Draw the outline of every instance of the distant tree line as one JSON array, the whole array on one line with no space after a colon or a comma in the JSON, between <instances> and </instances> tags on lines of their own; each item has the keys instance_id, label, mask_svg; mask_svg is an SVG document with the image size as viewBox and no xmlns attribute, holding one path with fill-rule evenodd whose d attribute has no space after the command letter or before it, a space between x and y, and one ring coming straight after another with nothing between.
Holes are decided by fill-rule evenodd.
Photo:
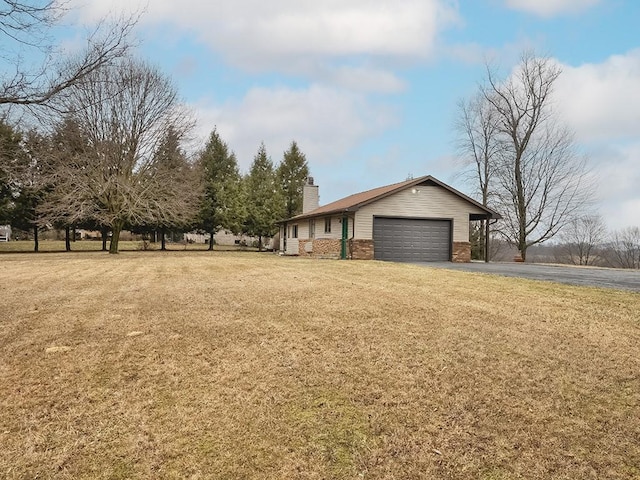
<instances>
[{"instance_id":1,"label":"distant tree line","mask_svg":"<svg viewBox=\"0 0 640 480\"><path fill-rule=\"evenodd\" d=\"M583 266L591 266L632 269L640 269L640 227L630 226L611 231L608 231L601 216L597 214L580 217L572 222L551 242L531 247L527 261L538 263L556 263ZM491 244L491 257L497 261L510 261L516 249L494 232Z\"/></svg>"}]
</instances>

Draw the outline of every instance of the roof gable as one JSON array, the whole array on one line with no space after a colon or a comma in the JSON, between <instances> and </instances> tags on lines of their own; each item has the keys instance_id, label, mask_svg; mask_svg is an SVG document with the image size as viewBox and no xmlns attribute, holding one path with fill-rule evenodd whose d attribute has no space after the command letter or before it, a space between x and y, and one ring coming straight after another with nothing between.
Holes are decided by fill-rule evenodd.
<instances>
[{"instance_id":1,"label":"roof gable","mask_svg":"<svg viewBox=\"0 0 640 480\"><path fill-rule=\"evenodd\" d=\"M447 190L469 203L487 212L490 218L502 218L499 214L451 187L438 180L430 175L420 177L376 188L348 196L303 214L297 215L280 223L340 213L353 212L364 206L396 193L405 189L424 184L430 184L438 186Z\"/></svg>"}]
</instances>

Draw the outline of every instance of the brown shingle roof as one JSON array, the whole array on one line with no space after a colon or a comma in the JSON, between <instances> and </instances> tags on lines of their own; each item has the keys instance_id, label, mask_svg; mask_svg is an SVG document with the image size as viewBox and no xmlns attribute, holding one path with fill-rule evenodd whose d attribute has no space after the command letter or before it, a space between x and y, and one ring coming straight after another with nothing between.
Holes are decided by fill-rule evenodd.
<instances>
[{"instance_id":1,"label":"brown shingle roof","mask_svg":"<svg viewBox=\"0 0 640 480\"><path fill-rule=\"evenodd\" d=\"M339 213L343 213L356 210L363 206L397 192L420 184L430 182L444 188L474 205L484 210L488 213L490 218L502 218L499 214L467 196L429 175L376 188L348 196L318 208L305 214L301 214L281 222L297 220Z\"/></svg>"}]
</instances>

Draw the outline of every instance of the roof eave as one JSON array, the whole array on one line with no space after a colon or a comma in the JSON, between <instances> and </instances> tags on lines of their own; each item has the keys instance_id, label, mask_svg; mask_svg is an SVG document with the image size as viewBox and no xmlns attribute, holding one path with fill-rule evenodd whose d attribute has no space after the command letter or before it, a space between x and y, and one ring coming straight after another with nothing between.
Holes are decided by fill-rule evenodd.
<instances>
[{"instance_id":1,"label":"roof eave","mask_svg":"<svg viewBox=\"0 0 640 480\"><path fill-rule=\"evenodd\" d=\"M282 224L294 221L298 221L302 220L309 219L316 217L323 217L338 214L344 214L354 212L359 208L350 207L345 209L338 209L329 211L325 211L317 213L310 212L306 214L301 214L287 219L281 220L276 222L276 224Z\"/></svg>"}]
</instances>

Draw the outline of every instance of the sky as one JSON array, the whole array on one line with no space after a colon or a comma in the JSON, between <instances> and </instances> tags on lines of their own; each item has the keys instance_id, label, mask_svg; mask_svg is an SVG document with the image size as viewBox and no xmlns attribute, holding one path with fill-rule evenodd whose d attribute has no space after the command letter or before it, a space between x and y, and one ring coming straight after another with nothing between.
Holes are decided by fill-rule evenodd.
<instances>
[{"instance_id":1,"label":"sky","mask_svg":"<svg viewBox=\"0 0 640 480\"><path fill-rule=\"evenodd\" d=\"M574 133L577 151L585 156L596 180L592 212L601 214L611 230L640 224L640 3L636 0L278 0L70 0L70 14L65 20L69 45L101 17L144 10L135 32L137 55L157 65L174 80L182 98L197 119L196 137L202 145L215 127L236 154L241 170L246 173L262 141L275 164L294 139L305 154L323 205L353 193L423 175L431 175L470 195L474 191L460 176L461 162L456 153L454 124L459 113L457 103L474 95L485 76L487 62L507 73L513 69L526 49L551 58L563 68L555 88L553 110Z\"/></svg>"}]
</instances>

